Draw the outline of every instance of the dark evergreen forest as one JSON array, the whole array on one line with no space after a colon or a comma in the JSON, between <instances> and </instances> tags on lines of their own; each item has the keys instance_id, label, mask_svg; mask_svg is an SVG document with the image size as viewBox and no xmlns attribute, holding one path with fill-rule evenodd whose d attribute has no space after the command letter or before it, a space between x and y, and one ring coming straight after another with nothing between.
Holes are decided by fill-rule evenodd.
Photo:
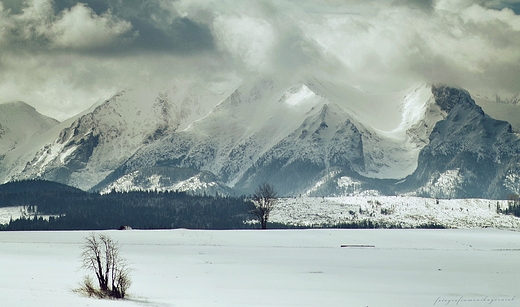
<instances>
[{"instance_id":1,"label":"dark evergreen forest","mask_svg":"<svg viewBox=\"0 0 520 307\"><path fill-rule=\"evenodd\" d=\"M0 207L15 206L25 206L29 212L33 212L33 216L10 221L7 225L0 225L1 230L78 230L117 229L121 226L128 226L140 229L163 229L180 228L203 229L235 229L256 227L244 222L250 219L247 201L244 197L202 196L189 194L182 192L114 192L107 194L90 193L60 184L47 181L32 180L7 183L0 186ZM37 215L54 215L47 220Z\"/></svg>"}]
</instances>

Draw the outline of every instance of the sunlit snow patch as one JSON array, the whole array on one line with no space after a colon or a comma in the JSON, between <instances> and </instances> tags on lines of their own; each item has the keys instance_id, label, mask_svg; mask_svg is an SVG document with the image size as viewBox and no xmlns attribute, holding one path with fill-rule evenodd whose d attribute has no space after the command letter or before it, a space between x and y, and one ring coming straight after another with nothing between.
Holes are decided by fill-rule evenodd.
<instances>
[{"instance_id":1,"label":"sunlit snow patch","mask_svg":"<svg viewBox=\"0 0 520 307\"><path fill-rule=\"evenodd\" d=\"M316 96L316 94L305 85L301 85L301 86L291 88L285 93L281 99L281 101L282 101L287 104L293 106L299 105L304 103L308 100Z\"/></svg>"},{"instance_id":2,"label":"sunlit snow patch","mask_svg":"<svg viewBox=\"0 0 520 307\"><path fill-rule=\"evenodd\" d=\"M64 164L66 160L72 153L76 151L77 147L78 146L73 146L63 152L60 156L60 161L63 165Z\"/></svg>"}]
</instances>

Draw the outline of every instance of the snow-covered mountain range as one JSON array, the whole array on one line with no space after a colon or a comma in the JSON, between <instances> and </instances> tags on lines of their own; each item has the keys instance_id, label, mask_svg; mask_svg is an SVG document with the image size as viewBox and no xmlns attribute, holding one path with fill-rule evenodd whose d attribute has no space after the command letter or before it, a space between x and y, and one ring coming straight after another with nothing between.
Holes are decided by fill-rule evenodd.
<instances>
[{"instance_id":1,"label":"snow-covered mountain range","mask_svg":"<svg viewBox=\"0 0 520 307\"><path fill-rule=\"evenodd\" d=\"M28 127L23 134L9 134L9 138L0 136L2 154L0 179L4 181L31 178L42 178L97 191L145 189L168 190L187 190L202 193L248 194L264 181L273 184L281 195L323 195L402 194L452 198L461 197L506 198L507 194L520 192L519 136L509 123L488 117L465 90L441 85L418 85L397 93L367 93L350 85L311 78L296 81L261 78L246 81L218 92L202 85L181 82L156 94L136 89L121 91L68 121L60 123L47 119L45 125L17 114L35 117L35 109L18 107L15 112L8 108L11 104L1 105L0 129L13 120L14 127Z\"/></svg>"}]
</instances>

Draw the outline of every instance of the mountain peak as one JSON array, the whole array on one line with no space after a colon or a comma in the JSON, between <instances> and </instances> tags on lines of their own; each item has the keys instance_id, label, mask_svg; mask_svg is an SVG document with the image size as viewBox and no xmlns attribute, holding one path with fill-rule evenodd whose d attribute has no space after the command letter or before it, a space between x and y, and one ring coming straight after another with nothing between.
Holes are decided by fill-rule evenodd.
<instances>
[{"instance_id":1,"label":"mountain peak","mask_svg":"<svg viewBox=\"0 0 520 307\"><path fill-rule=\"evenodd\" d=\"M58 124L59 122L56 120L38 113L35 108L24 102L20 101L14 101L0 104L0 156L1 156L25 143L30 142L31 138L38 136L47 131Z\"/></svg>"},{"instance_id":2,"label":"mountain peak","mask_svg":"<svg viewBox=\"0 0 520 307\"><path fill-rule=\"evenodd\" d=\"M327 124L331 123L336 124L340 124L348 120L352 120L351 116L344 110L336 104L332 102L328 102L323 105L318 116L322 123Z\"/></svg>"},{"instance_id":3,"label":"mountain peak","mask_svg":"<svg viewBox=\"0 0 520 307\"><path fill-rule=\"evenodd\" d=\"M280 101L288 105L293 106L303 105L307 101L317 96L317 94L311 90L308 86L304 84L300 84L291 88L285 92Z\"/></svg>"},{"instance_id":4,"label":"mountain peak","mask_svg":"<svg viewBox=\"0 0 520 307\"><path fill-rule=\"evenodd\" d=\"M436 99L436 103L440 106L442 110L448 113L457 106L466 107L476 107L480 109L476 104L472 98L469 92L463 89L452 87L445 85L432 85L432 92Z\"/></svg>"},{"instance_id":5,"label":"mountain peak","mask_svg":"<svg viewBox=\"0 0 520 307\"><path fill-rule=\"evenodd\" d=\"M1 114L2 115L12 118L9 120L14 120L14 117L19 116L25 116L38 117L38 121L42 120L51 125L59 123L56 119L46 116L38 112L34 107L27 103L23 101L11 101L9 102L1 103L0 106L1 113L0 118L2 118Z\"/></svg>"},{"instance_id":6,"label":"mountain peak","mask_svg":"<svg viewBox=\"0 0 520 307\"><path fill-rule=\"evenodd\" d=\"M21 101L10 101L8 102L7 102L0 104L0 108L27 108L36 111L35 108L25 102Z\"/></svg>"}]
</instances>

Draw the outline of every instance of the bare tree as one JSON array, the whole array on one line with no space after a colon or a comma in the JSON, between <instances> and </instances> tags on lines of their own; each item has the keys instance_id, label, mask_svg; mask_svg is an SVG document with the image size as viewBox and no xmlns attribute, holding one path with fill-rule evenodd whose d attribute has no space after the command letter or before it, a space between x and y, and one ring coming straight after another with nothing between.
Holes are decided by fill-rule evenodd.
<instances>
[{"instance_id":1,"label":"bare tree","mask_svg":"<svg viewBox=\"0 0 520 307\"><path fill-rule=\"evenodd\" d=\"M90 296L124 298L125 294L131 283L129 276L129 270L125 261L119 254L120 245L109 237L103 234L95 234L93 233L86 237L81 256L82 260L82 268L94 273L99 285L99 289L95 289L90 278L86 278L80 291L86 292Z\"/></svg>"},{"instance_id":2,"label":"bare tree","mask_svg":"<svg viewBox=\"0 0 520 307\"><path fill-rule=\"evenodd\" d=\"M250 213L256 217L259 221L262 229L266 229L268 220L271 212L275 207L278 201L276 192L272 186L267 183L263 183L256 189L253 195L250 209Z\"/></svg>"}]
</instances>

